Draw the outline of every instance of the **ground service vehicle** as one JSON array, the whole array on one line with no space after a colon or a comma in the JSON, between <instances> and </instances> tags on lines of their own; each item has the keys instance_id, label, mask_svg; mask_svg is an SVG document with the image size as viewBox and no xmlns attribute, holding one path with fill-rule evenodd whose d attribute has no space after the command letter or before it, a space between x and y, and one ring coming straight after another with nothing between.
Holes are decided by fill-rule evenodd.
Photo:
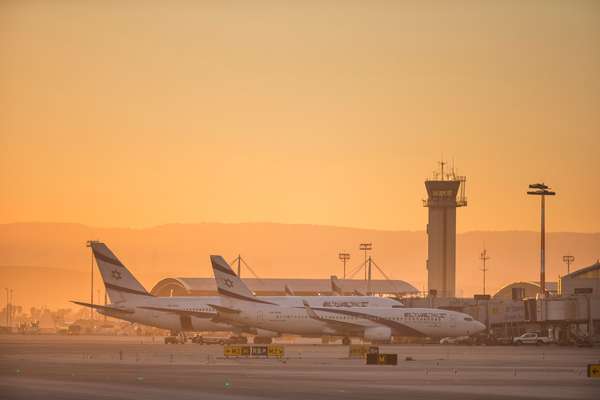
<instances>
[{"instance_id":1,"label":"ground service vehicle","mask_svg":"<svg viewBox=\"0 0 600 400\"><path fill-rule=\"evenodd\" d=\"M247 337L243 336L219 337L209 337L197 335L191 339L192 342L198 344L217 344L221 345L230 344L247 344L248 342Z\"/></svg>"},{"instance_id":2,"label":"ground service vehicle","mask_svg":"<svg viewBox=\"0 0 600 400\"><path fill-rule=\"evenodd\" d=\"M528 344L532 344L539 345L548 344L552 343L552 339L546 336L542 336L535 332L530 332L522 335L518 337L513 338L513 344L517 345Z\"/></svg>"}]
</instances>

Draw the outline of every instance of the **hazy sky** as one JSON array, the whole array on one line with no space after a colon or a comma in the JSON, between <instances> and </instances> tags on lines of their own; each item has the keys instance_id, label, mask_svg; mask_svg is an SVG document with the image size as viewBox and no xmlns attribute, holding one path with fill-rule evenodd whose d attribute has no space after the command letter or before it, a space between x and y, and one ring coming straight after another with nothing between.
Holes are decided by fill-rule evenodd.
<instances>
[{"instance_id":1,"label":"hazy sky","mask_svg":"<svg viewBox=\"0 0 600 400\"><path fill-rule=\"evenodd\" d=\"M420 201L425 195L423 182L442 155L468 177L469 207L459 210L458 230L539 228L538 199L526 197L527 183L544 180L559 193L550 202L548 224L552 231L600 231L600 2L596 1L177 1L5 1L0 2L0 222L33 221L79 222L99 226L139 227L172 222L245 222L262 221L323 224L374 228L424 230L427 214Z\"/></svg>"}]
</instances>

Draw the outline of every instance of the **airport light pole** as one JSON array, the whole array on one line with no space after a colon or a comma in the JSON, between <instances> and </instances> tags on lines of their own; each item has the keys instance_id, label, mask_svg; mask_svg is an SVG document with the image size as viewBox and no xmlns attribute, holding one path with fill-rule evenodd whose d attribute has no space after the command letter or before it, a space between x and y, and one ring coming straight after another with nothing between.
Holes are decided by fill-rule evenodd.
<instances>
[{"instance_id":1,"label":"airport light pole","mask_svg":"<svg viewBox=\"0 0 600 400\"><path fill-rule=\"evenodd\" d=\"M488 270L486 267L486 261L490 259L490 258L487 254L487 250L484 248L480 256L481 261L482 259L483 266L481 270L483 273L483 295L487 294L486 293L486 271Z\"/></svg>"},{"instance_id":2,"label":"airport light pole","mask_svg":"<svg viewBox=\"0 0 600 400\"><path fill-rule=\"evenodd\" d=\"M554 191L550 191L548 186L543 183L537 183L535 184L530 184L529 187L531 189L536 189L527 192L528 195L535 195L541 197L541 229L540 252L540 293L543 297L546 295L545 284L545 196L553 196L556 194Z\"/></svg>"},{"instance_id":3,"label":"airport light pole","mask_svg":"<svg viewBox=\"0 0 600 400\"><path fill-rule=\"evenodd\" d=\"M364 260L365 276L365 282L367 279L367 252L371 250L372 250L372 243L361 243L359 247L360 251L364 251L364 256L365 262Z\"/></svg>"},{"instance_id":4,"label":"airport light pole","mask_svg":"<svg viewBox=\"0 0 600 400\"><path fill-rule=\"evenodd\" d=\"M5 288L6 292L6 300L7 298L5 311L6 313L6 326L9 327L9 288Z\"/></svg>"},{"instance_id":5,"label":"airport light pole","mask_svg":"<svg viewBox=\"0 0 600 400\"><path fill-rule=\"evenodd\" d=\"M347 262L350 258L350 254L348 253L339 253L338 256L339 259L342 260L343 264L343 279L346 279L346 264Z\"/></svg>"},{"instance_id":6,"label":"airport light pole","mask_svg":"<svg viewBox=\"0 0 600 400\"><path fill-rule=\"evenodd\" d=\"M14 293L12 287L10 290L10 322L12 325L12 320L14 316Z\"/></svg>"},{"instance_id":7,"label":"airport light pole","mask_svg":"<svg viewBox=\"0 0 600 400\"><path fill-rule=\"evenodd\" d=\"M571 273L570 272L570 264L575 261L575 257L571 255L567 255L563 256L563 263L564 261L567 265L567 274Z\"/></svg>"},{"instance_id":8,"label":"airport light pole","mask_svg":"<svg viewBox=\"0 0 600 400\"><path fill-rule=\"evenodd\" d=\"M367 291L367 295L370 296L372 295L372 288L371 284L372 276L372 259L370 255L369 254L368 261L368 272Z\"/></svg>"},{"instance_id":9,"label":"airport light pole","mask_svg":"<svg viewBox=\"0 0 600 400\"><path fill-rule=\"evenodd\" d=\"M90 301L91 306L90 309L90 319L93 320L94 318L93 310L94 302L94 262L93 245L99 243L98 241L94 240L88 240L86 243L86 247L88 247L92 250L91 253L91 270L90 268L91 276L91 280Z\"/></svg>"}]
</instances>

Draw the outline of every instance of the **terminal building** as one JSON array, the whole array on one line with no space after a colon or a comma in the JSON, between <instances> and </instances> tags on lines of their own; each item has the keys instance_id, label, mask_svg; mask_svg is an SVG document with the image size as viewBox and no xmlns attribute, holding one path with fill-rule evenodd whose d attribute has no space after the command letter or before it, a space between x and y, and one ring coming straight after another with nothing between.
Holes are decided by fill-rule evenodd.
<instances>
[{"instance_id":1,"label":"terminal building","mask_svg":"<svg viewBox=\"0 0 600 400\"><path fill-rule=\"evenodd\" d=\"M590 266L582 268L562 277L559 282L546 282L549 296L540 298L540 286L538 282L515 282L505 286L492 296L476 296L472 298L438 298L431 296L424 298L411 298L403 299L404 304L409 307L431 307L454 310L464 312L485 324L495 337L514 337L529 331L550 331L556 341L570 343L576 338L591 337L600 332L600 263L598 262Z\"/></svg>"},{"instance_id":2,"label":"terminal building","mask_svg":"<svg viewBox=\"0 0 600 400\"><path fill-rule=\"evenodd\" d=\"M306 296L313 295L333 295L330 279L282 279L266 278L262 279L252 278L244 278L244 281L255 294L261 296L286 296L286 286L296 295ZM150 292L156 296L218 296L214 278L183 278L166 278L158 282ZM387 296L404 296L415 295L419 293L418 289L403 280L371 280L371 291L374 295ZM363 280L338 279L337 283L341 288L344 295L349 295L367 292L367 282Z\"/></svg>"},{"instance_id":3,"label":"terminal building","mask_svg":"<svg viewBox=\"0 0 600 400\"><path fill-rule=\"evenodd\" d=\"M531 298L536 296L540 291L540 282L514 282L505 286L493 295L493 299L515 300L519 301L525 298ZM545 282L546 291L551 295L557 294L558 290L558 282Z\"/></svg>"},{"instance_id":4,"label":"terminal building","mask_svg":"<svg viewBox=\"0 0 600 400\"><path fill-rule=\"evenodd\" d=\"M600 295L600 261L598 261L590 266L575 271L561 277L559 290L562 295L585 294L590 294L598 296Z\"/></svg>"}]
</instances>

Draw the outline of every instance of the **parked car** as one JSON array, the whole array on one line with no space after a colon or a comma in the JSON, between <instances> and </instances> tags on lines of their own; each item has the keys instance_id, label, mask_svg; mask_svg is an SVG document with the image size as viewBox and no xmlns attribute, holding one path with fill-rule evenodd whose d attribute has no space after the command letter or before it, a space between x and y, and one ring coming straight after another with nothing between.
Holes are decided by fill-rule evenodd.
<instances>
[{"instance_id":1,"label":"parked car","mask_svg":"<svg viewBox=\"0 0 600 400\"><path fill-rule=\"evenodd\" d=\"M527 344L531 344L540 345L549 344L553 342L551 338L546 336L542 336L538 333L533 332L529 332L522 335L518 337L513 338L513 344L518 345Z\"/></svg>"},{"instance_id":2,"label":"parked car","mask_svg":"<svg viewBox=\"0 0 600 400\"><path fill-rule=\"evenodd\" d=\"M447 337L443 338L440 340L440 344L451 345L458 345L462 344L464 345L468 345L472 344L472 339L468 336L461 336L459 337Z\"/></svg>"}]
</instances>

